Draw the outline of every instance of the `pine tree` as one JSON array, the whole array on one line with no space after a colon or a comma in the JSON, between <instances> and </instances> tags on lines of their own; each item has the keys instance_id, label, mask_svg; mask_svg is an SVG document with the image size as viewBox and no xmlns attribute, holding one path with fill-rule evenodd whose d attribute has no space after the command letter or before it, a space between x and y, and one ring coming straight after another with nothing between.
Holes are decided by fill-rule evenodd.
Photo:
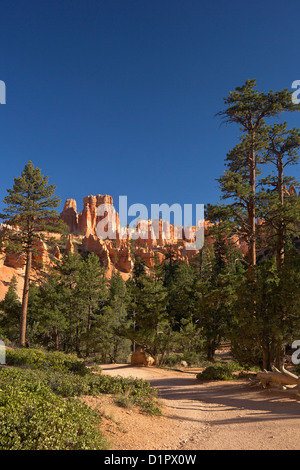
<instances>
[{"instance_id":1,"label":"pine tree","mask_svg":"<svg viewBox=\"0 0 300 470\"><path fill-rule=\"evenodd\" d=\"M231 213L235 226L240 228L241 235L245 238L248 246L248 278L251 279L256 260L257 253L257 188L258 164L262 162L260 152L266 147L266 119L275 117L285 111L293 111L300 108L292 103L292 93L287 90L276 92L272 90L267 93L257 92L255 80L247 80L244 86L238 87L225 98L226 109L217 114L226 122L238 124L243 133L239 144L227 156L227 169L224 176L219 179L224 199L233 198L234 202L230 205Z\"/></svg>"},{"instance_id":2,"label":"pine tree","mask_svg":"<svg viewBox=\"0 0 300 470\"><path fill-rule=\"evenodd\" d=\"M130 325L120 331L120 334L130 339L133 343L142 346L148 353L154 357L155 364L159 364L159 353L164 347L166 336L168 334L170 326L167 317L167 290L161 278L161 273L156 273L156 265L151 270L149 274L143 274L144 270L140 271L138 277L136 274L127 282L129 297L129 313Z\"/></svg>"},{"instance_id":3,"label":"pine tree","mask_svg":"<svg viewBox=\"0 0 300 470\"><path fill-rule=\"evenodd\" d=\"M96 313L103 307L107 297L107 280L105 276L105 269L101 267L99 259L97 255L91 252L87 257L82 259L80 265L77 280L78 301L77 306L78 317L79 323L77 327L80 331L84 332L83 338L85 338L86 348L86 356L88 356L93 342L92 337L93 335L92 328Z\"/></svg>"},{"instance_id":4,"label":"pine tree","mask_svg":"<svg viewBox=\"0 0 300 470\"><path fill-rule=\"evenodd\" d=\"M61 340L69 329L69 325L68 318L66 314L66 304L69 300L65 287L60 281L59 273L55 269L51 269L44 277L43 281L38 288L34 304L29 298L28 314L29 322L29 330L32 322L37 322L39 326L38 332L36 334L35 340L48 348L54 347L55 350L60 350L61 344ZM30 291L32 293L32 287Z\"/></svg>"},{"instance_id":5,"label":"pine tree","mask_svg":"<svg viewBox=\"0 0 300 470\"><path fill-rule=\"evenodd\" d=\"M165 265L167 269L167 311L170 328L169 336L165 346L169 351L174 341L179 344L184 344L181 339L185 339L184 351L185 359L191 361L196 361L197 357L200 353L199 346L202 342L200 337L201 333L197 319L197 314L195 308L197 302L197 298L195 290L195 281L199 276L191 265L186 262L178 262L173 262L173 275L171 277L169 268L172 266Z\"/></svg>"},{"instance_id":6,"label":"pine tree","mask_svg":"<svg viewBox=\"0 0 300 470\"><path fill-rule=\"evenodd\" d=\"M298 313L300 304L299 280L299 254L291 248L286 254L286 260L279 272L275 260L266 260L257 266L257 273L256 282L249 282L246 278L237 284L237 298L235 306L235 317L237 321L232 331L232 352L238 361L252 365L259 365L262 369L271 370L272 365L278 361L278 345L282 345L294 340L299 333L300 321Z\"/></svg>"},{"instance_id":7,"label":"pine tree","mask_svg":"<svg viewBox=\"0 0 300 470\"><path fill-rule=\"evenodd\" d=\"M20 177L14 179L14 183L13 188L8 190L8 195L4 198L5 207L1 218L7 220L14 228L13 233L9 233L9 239L6 244L6 251L16 250L25 257L25 273L20 325L19 342L21 346L26 346L26 336L27 314L31 267L35 241L41 238L40 232L48 229L58 217L55 208L59 206L60 200L55 195L55 185L48 185L48 176L42 176L40 168L35 168L30 160L26 165Z\"/></svg>"},{"instance_id":8,"label":"pine tree","mask_svg":"<svg viewBox=\"0 0 300 470\"><path fill-rule=\"evenodd\" d=\"M275 173L273 172L267 177L262 180L262 185L265 189L261 198L260 216L264 222L262 228L264 231L266 225L272 238L275 233L276 241L276 250L277 270L282 267L284 260L286 239L291 234L295 236L298 231L297 225L300 221L300 198L294 193L289 194L287 188L291 186L295 189L299 184L294 178L286 175L285 173L287 166L297 164L298 158L298 152L300 145L300 131L297 129L287 130L287 123L276 124L267 128L269 144L263 153L265 162L275 166Z\"/></svg>"},{"instance_id":9,"label":"pine tree","mask_svg":"<svg viewBox=\"0 0 300 470\"><path fill-rule=\"evenodd\" d=\"M162 281L156 278L155 273L150 276L145 277L143 284L143 289L139 291L139 294L137 302L138 306L137 321L138 330L137 331L137 342L143 346L154 358L156 364L158 365L158 355L160 350L160 346L164 339L162 335L169 331L169 325L167 321L166 306L166 302L167 294L166 289L163 285Z\"/></svg>"},{"instance_id":10,"label":"pine tree","mask_svg":"<svg viewBox=\"0 0 300 470\"><path fill-rule=\"evenodd\" d=\"M214 230L215 241L210 253L210 262L206 264L206 268L203 272L202 277L199 277L195 287L197 301L194 307L198 317L199 326L204 339L207 360L210 361L214 360L215 351L223 338L229 335L233 319L236 294L235 286L244 272L241 255L234 243L220 232Z\"/></svg>"},{"instance_id":11,"label":"pine tree","mask_svg":"<svg viewBox=\"0 0 300 470\"><path fill-rule=\"evenodd\" d=\"M17 341L18 337L18 332L17 325L19 325L20 320L21 308L21 304L17 292L17 279L15 275L11 279L9 286L4 298L0 303L0 311L3 313L0 317L0 330L3 336L8 338L12 341Z\"/></svg>"},{"instance_id":12,"label":"pine tree","mask_svg":"<svg viewBox=\"0 0 300 470\"><path fill-rule=\"evenodd\" d=\"M130 352L130 340L125 337L121 332L129 326L130 322L127 315L128 295L125 281L122 279L121 274L117 271L113 271L109 284L108 298L106 304L98 316L96 324L96 331L95 338L97 338L97 348L101 353L103 362L107 362L108 357L111 363L118 361L122 362L126 361Z\"/></svg>"}]
</instances>

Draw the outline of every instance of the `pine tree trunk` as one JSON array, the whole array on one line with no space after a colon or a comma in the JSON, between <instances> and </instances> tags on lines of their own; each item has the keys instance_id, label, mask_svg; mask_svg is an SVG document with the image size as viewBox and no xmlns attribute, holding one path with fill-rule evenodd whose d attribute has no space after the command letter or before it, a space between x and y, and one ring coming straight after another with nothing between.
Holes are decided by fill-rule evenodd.
<instances>
[{"instance_id":1,"label":"pine tree trunk","mask_svg":"<svg viewBox=\"0 0 300 470\"><path fill-rule=\"evenodd\" d=\"M279 229L278 231L277 238L276 258L276 261L277 269L280 270L284 262L284 254L285 256L284 249L284 236L283 229Z\"/></svg>"},{"instance_id":2,"label":"pine tree trunk","mask_svg":"<svg viewBox=\"0 0 300 470\"><path fill-rule=\"evenodd\" d=\"M263 369L267 370L268 371L272 370L272 367L274 363L274 353L273 355L274 349L274 342L269 342L267 338L262 348L263 356Z\"/></svg>"},{"instance_id":3,"label":"pine tree trunk","mask_svg":"<svg viewBox=\"0 0 300 470\"><path fill-rule=\"evenodd\" d=\"M75 346L75 350L77 355L80 356L80 347L79 330L79 326L78 323L76 329Z\"/></svg>"},{"instance_id":4,"label":"pine tree trunk","mask_svg":"<svg viewBox=\"0 0 300 470\"><path fill-rule=\"evenodd\" d=\"M268 347L264 347L263 350L263 369L267 371L270 371L271 369L271 364L270 351Z\"/></svg>"},{"instance_id":5,"label":"pine tree trunk","mask_svg":"<svg viewBox=\"0 0 300 470\"><path fill-rule=\"evenodd\" d=\"M277 268L279 271L284 262L285 249L284 246L284 228L281 220L280 226L277 232L277 239L276 256ZM280 202L283 207L284 204L284 193L283 170L283 165L282 160L280 160L277 167L278 169L278 194Z\"/></svg>"},{"instance_id":6,"label":"pine tree trunk","mask_svg":"<svg viewBox=\"0 0 300 470\"><path fill-rule=\"evenodd\" d=\"M165 344L161 357L159 362L159 366L162 366L164 362L165 356L168 348L171 335L172 331L172 328L170 328L168 334L168 339Z\"/></svg>"},{"instance_id":7,"label":"pine tree trunk","mask_svg":"<svg viewBox=\"0 0 300 470\"><path fill-rule=\"evenodd\" d=\"M278 340L276 347L276 355L275 366L279 369L280 369L282 360L282 341L280 340Z\"/></svg>"},{"instance_id":8,"label":"pine tree trunk","mask_svg":"<svg viewBox=\"0 0 300 470\"><path fill-rule=\"evenodd\" d=\"M55 350L58 351L59 351L59 337L58 330L56 327L54 332L55 338Z\"/></svg>"},{"instance_id":9,"label":"pine tree trunk","mask_svg":"<svg viewBox=\"0 0 300 470\"><path fill-rule=\"evenodd\" d=\"M20 333L19 340L20 346L25 347L26 345L26 334L27 318L27 314L29 294L30 281L30 277L32 262L32 248L30 247L27 251L25 274L24 283L21 316L20 329Z\"/></svg>"},{"instance_id":10,"label":"pine tree trunk","mask_svg":"<svg viewBox=\"0 0 300 470\"><path fill-rule=\"evenodd\" d=\"M248 214L249 236L248 267L248 279L251 280L252 278L253 268L256 264L256 216L255 205L256 183L256 159L254 145L255 138L255 134L253 134L252 139L252 147L250 156L249 161L249 181L251 188L251 195L248 208Z\"/></svg>"},{"instance_id":11,"label":"pine tree trunk","mask_svg":"<svg viewBox=\"0 0 300 470\"><path fill-rule=\"evenodd\" d=\"M206 351L206 357L207 361L212 362L214 362L215 348L215 343L213 339L209 339L211 340L207 340Z\"/></svg>"},{"instance_id":12,"label":"pine tree trunk","mask_svg":"<svg viewBox=\"0 0 300 470\"><path fill-rule=\"evenodd\" d=\"M88 310L87 335L86 353L86 356L87 358L90 354L90 342L91 324L91 308L89 304Z\"/></svg>"}]
</instances>

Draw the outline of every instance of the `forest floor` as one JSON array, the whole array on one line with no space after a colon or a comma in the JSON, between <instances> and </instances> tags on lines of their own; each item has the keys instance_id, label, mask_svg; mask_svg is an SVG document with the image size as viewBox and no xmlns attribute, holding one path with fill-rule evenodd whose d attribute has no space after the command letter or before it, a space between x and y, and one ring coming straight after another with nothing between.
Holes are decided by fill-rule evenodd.
<instances>
[{"instance_id":1,"label":"forest floor","mask_svg":"<svg viewBox=\"0 0 300 470\"><path fill-rule=\"evenodd\" d=\"M112 396L87 397L86 402L100 411L102 415L102 429L110 443L110 448L118 450L255 450L300 449L300 402L276 392L251 386L249 380L241 379L230 381L199 382L196 378L199 369L186 369L181 371L151 367L134 367L122 364L101 365L104 375L142 378L149 381L158 391L160 401L162 405L162 416L149 416L141 414L135 409L121 408L115 404Z\"/></svg>"}]
</instances>

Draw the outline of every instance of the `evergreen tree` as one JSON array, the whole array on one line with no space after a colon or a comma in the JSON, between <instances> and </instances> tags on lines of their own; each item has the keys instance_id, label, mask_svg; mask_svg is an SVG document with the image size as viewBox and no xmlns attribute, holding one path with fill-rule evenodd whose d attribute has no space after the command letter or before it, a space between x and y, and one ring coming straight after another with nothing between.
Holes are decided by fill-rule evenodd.
<instances>
[{"instance_id":1,"label":"evergreen tree","mask_svg":"<svg viewBox=\"0 0 300 470\"><path fill-rule=\"evenodd\" d=\"M242 280L237 287L237 298L235 312L236 324L232 331L232 351L237 360L243 363L258 365L263 369L271 370L272 365L278 361L278 344L282 345L294 340L294 335L299 334L299 317L298 313L300 304L299 286L300 258L292 249L287 255L283 267L278 271L274 260L267 260L257 266L257 276L256 281Z\"/></svg>"},{"instance_id":2,"label":"evergreen tree","mask_svg":"<svg viewBox=\"0 0 300 470\"><path fill-rule=\"evenodd\" d=\"M134 282L138 287L142 287L142 284L140 283L140 279L144 277L146 274L146 265L145 261L141 258L139 256L135 255L134 258L134 263L132 271L132 278Z\"/></svg>"},{"instance_id":3,"label":"evergreen tree","mask_svg":"<svg viewBox=\"0 0 300 470\"><path fill-rule=\"evenodd\" d=\"M86 355L89 355L91 346L94 341L92 329L93 324L97 311L103 307L107 297L107 280L105 276L105 269L101 267L99 259L97 255L92 253L85 258L81 259L77 280L77 293L79 300L77 304L77 315L78 321L77 328L78 336L81 334L83 341L84 339L86 350ZM78 346L77 350L81 349Z\"/></svg>"},{"instance_id":4,"label":"evergreen tree","mask_svg":"<svg viewBox=\"0 0 300 470\"><path fill-rule=\"evenodd\" d=\"M138 344L144 348L144 350L154 357L155 364L159 364L159 354L164 348L165 340L168 335L170 326L167 317L167 291L160 276L156 272L155 265L148 275L141 273L136 277L136 273L127 284L130 296L129 311L130 326L125 327L119 333L130 339L134 344Z\"/></svg>"},{"instance_id":5,"label":"evergreen tree","mask_svg":"<svg viewBox=\"0 0 300 470\"><path fill-rule=\"evenodd\" d=\"M291 235L295 236L299 230L297 225L300 221L300 198L294 193L289 194L286 189L291 186L294 188L299 186L298 182L292 177L286 175L285 172L287 166L296 164L298 160L298 150L300 146L300 131L297 129L287 130L287 123L267 127L267 131L269 143L264 152L264 161L275 166L275 171L261 181L262 186L266 188L261 198L260 211L260 216L263 221L262 228L264 237L266 234L266 225L271 239L270 241L272 245L274 235L276 239L275 246L277 265L277 270L282 267L284 260L286 239Z\"/></svg>"},{"instance_id":6,"label":"evergreen tree","mask_svg":"<svg viewBox=\"0 0 300 470\"><path fill-rule=\"evenodd\" d=\"M130 324L127 315L127 308L128 296L126 284L118 271L113 271L109 284L108 298L107 302L102 311L97 317L95 338L97 338L97 350L101 352L102 361L107 363L108 357L110 362L125 362L127 359L130 352L130 340L124 337L120 332Z\"/></svg>"},{"instance_id":7,"label":"evergreen tree","mask_svg":"<svg viewBox=\"0 0 300 470\"><path fill-rule=\"evenodd\" d=\"M225 122L238 124L243 133L240 142L227 156L227 169L224 175L219 179L224 199L233 198L233 202L230 206L230 215L236 228L239 228L240 236L244 237L248 246L248 276L251 280L253 268L256 264L257 248L257 177L259 173L258 163L262 163L260 153L266 146L267 139L265 126L266 119L275 117L285 111L293 111L300 108L292 103L292 93L287 90L276 92L272 90L267 93L257 92L255 80L247 80L243 87L238 87L225 98L226 109L218 113Z\"/></svg>"},{"instance_id":8,"label":"evergreen tree","mask_svg":"<svg viewBox=\"0 0 300 470\"><path fill-rule=\"evenodd\" d=\"M166 345L169 351L175 342L184 352L185 361L193 362L197 362L203 345L196 308L197 302L197 297L195 287L196 280L198 279L198 274L194 267L186 262L176 262L177 266L172 277L172 281L168 283L168 294L167 298L168 302L167 306L168 318L171 329L168 341Z\"/></svg>"},{"instance_id":9,"label":"evergreen tree","mask_svg":"<svg viewBox=\"0 0 300 470\"><path fill-rule=\"evenodd\" d=\"M44 230L49 230L51 226L58 217L55 208L59 206L60 200L55 195L55 185L48 185L48 176L42 176L40 168L35 168L30 160L26 165L20 177L14 179L14 183L13 188L8 190L8 195L4 198L5 207L1 219L9 219L9 224L14 227L13 233L9 232L9 238L6 242L6 251L16 250L25 257L25 274L20 324L19 342L21 346L26 346L26 336L27 314L30 280L31 267L35 241L41 238L41 232Z\"/></svg>"},{"instance_id":10,"label":"evergreen tree","mask_svg":"<svg viewBox=\"0 0 300 470\"><path fill-rule=\"evenodd\" d=\"M210 252L210 263L206 263L206 268L203 272L203 276L199 278L196 284L196 294L198 298L196 305L196 311L198 315L199 324L204 340L207 360L210 361L214 360L215 351L220 344L222 339L229 335L233 319L236 292L235 287L240 275L242 275L244 270L241 260L241 254L232 241L228 240L223 234L215 232L215 239L213 248Z\"/></svg>"},{"instance_id":11,"label":"evergreen tree","mask_svg":"<svg viewBox=\"0 0 300 470\"><path fill-rule=\"evenodd\" d=\"M12 276L9 287L4 298L0 303L0 310L1 314L0 319L0 330L1 334L4 337L8 338L12 341L17 341L18 337L18 326L20 322L21 306L17 292L17 280L16 276Z\"/></svg>"},{"instance_id":12,"label":"evergreen tree","mask_svg":"<svg viewBox=\"0 0 300 470\"><path fill-rule=\"evenodd\" d=\"M98 313L104 306L107 296L107 280L105 276L105 271L101 266L97 255L91 254L84 258L76 253L69 253L44 275L44 279L39 288L34 302L30 301L29 310L29 324L30 328L35 323L39 326L35 330L35 337L45 345L49 347L53 347L57 350L62 349L68 352L75 352L79 355L89 355L91 348L95 346L95 326Z\"/></svg>"},{"instance_id":13,"label":"evergreen tree","mask_svg":"<svg viewBox=\"0 0 300 470\"><path fill-rule=\"evenodd\" d=\"M51 269L45 276L43 281L39 287L34 300L29 299L28 315L29 319L29 328L34 323L38 323L38 331L35 331L35 336L31 335L31 340L43 345L51 349L60 350L61 346L61 341L65 336L69 328L68 318L66 314L66 303L70 300L64 285L60 280L59 274L55 269Z\"/></svg>"}]
</instances>

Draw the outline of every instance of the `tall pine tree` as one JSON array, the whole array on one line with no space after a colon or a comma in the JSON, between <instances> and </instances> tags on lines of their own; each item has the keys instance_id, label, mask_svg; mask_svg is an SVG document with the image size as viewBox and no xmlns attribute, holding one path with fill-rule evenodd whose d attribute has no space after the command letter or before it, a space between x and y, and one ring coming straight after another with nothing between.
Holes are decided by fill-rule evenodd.
<instances>
[{"instance_id":1,"label":"tall pine tree","mask_svg":"<svg viewBox=\"0 0 300 470\"><path fill-rule=\"evenodd\" d=\"M225 122L238 124L243 133L239 144L228 154L226 173L219 179L224 199L233 198L231 206L231 213L235 226L239 227L248 245L248 279L252 278L253 269L256 265L257 253L257 186L258 164L262 162L260 152L265 148L267 139L265 125L267 119L275 117L285 111L293 111L300 108L292 103L292 93L286 90L276 92L272 90L267 93L259 92L256 88L256 80L247 80L242 87L237 87L225 100L226 109L218 113Z\"/></svg>"},{"instance_id":2,"label":"tall pine tree","mask_svg":"<svg viewBox=\"0 0 300 470\"><path fill-rule=\"evenodd\" d=\"M40 169L35 167L30 160L26 165L20 177L14 179L14 183L13 188L7 190L8 194L4 200L5 207L1 216L2 219L7 220L10 225L14 227L13 231L9 233L9 237L6 241L5 246L6 251L15 250L25 257L25 273L20 325L19 342L21 346L26 346L26 336L27 314L31 269L35 242L42 237L41 232L45 230L49 230L53 224L58 218L55 208L59 206L60 200L55 194L55 185L48 185L48 176L43 176Z\"/></svg>"}]
</instances>

